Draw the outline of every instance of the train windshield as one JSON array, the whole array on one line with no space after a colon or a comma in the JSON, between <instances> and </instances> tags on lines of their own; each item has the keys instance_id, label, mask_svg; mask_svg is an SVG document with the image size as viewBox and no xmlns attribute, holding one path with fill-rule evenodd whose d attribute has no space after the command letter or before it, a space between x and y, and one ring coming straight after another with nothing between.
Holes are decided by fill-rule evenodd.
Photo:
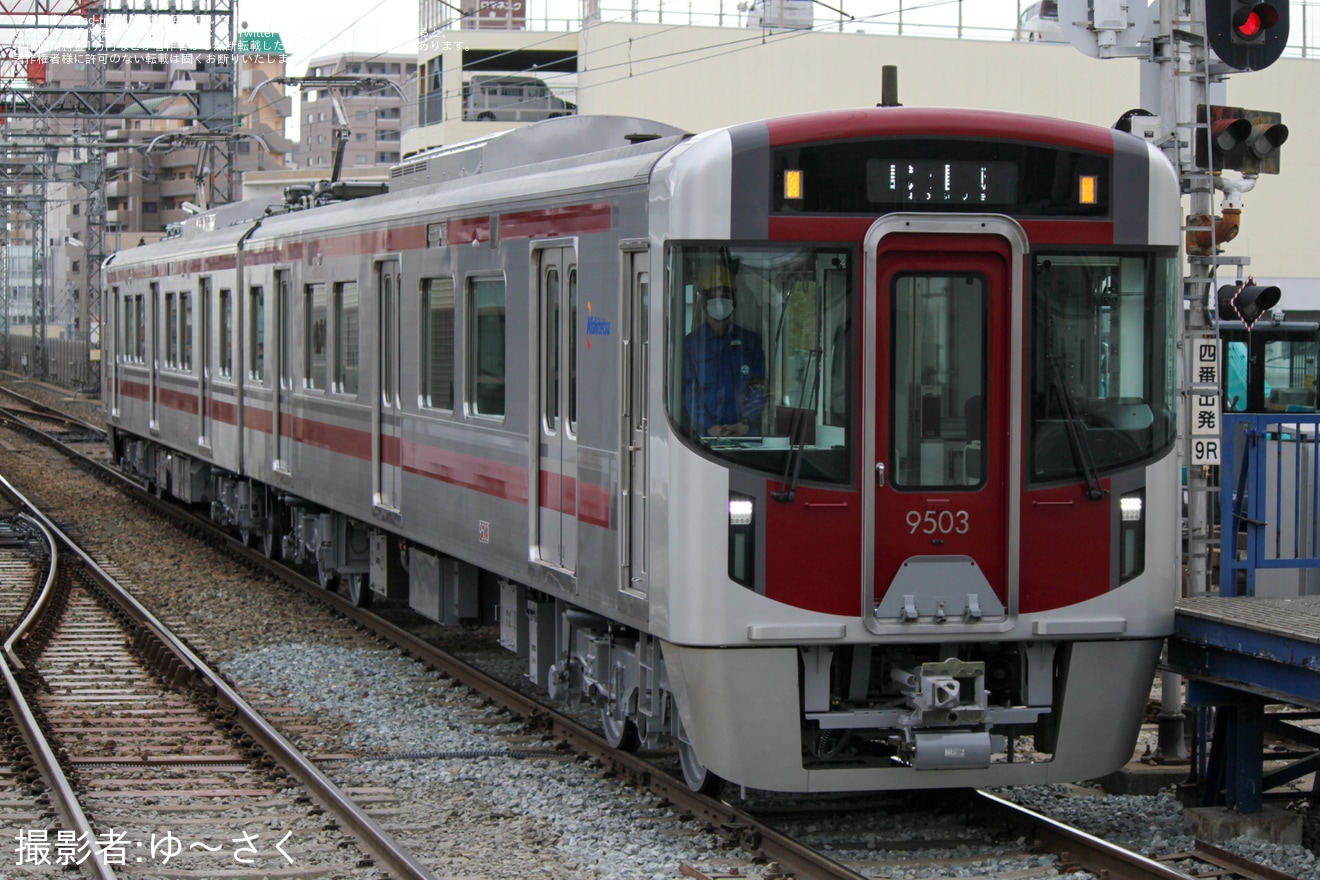
<instances>
[{"instance_id":1,"label":"train windshield","mask_svg":"<svg viewBox=\"0 0 1320 880\"><path fill-rule=\"evenodd\" d=\"M761 470L812 481L843 483L850 481L852 347L852 252L841 248L765 246L729 247L674 247L669 253L670 315L668 411L679 430L717 456Z\"/></svg>"},{"instance_id":2,"label":"train windshield","mask_svg":"<svg viewBox=\"0 0 1320 880\"><path fill-rule=\"evenodd\" d=\"M1031 424L1030 479L1041 482L1090 478L1103 471L1140 463L1168 447L1175 433L1175 309L1178 280L1176 261L1169 255L1037 253L1033 260L1030 414Z\"/></svg>"}]
</instances>

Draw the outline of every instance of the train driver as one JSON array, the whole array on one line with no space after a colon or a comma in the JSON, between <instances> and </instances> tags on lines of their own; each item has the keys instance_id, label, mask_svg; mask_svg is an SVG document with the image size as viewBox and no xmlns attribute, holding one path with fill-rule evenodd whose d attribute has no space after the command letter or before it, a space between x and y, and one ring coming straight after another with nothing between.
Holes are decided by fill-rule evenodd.
<instances>
[{"instance_id":1,"label":"train driver","mask_svg":"<svg viewBox=\"0 0 1320 880\"><path fill-rule=\"evenodd\" d=\"M722 437L761 436L760 418L766 404L765 363L762 341L758 334L733 322L735 287L733 275L727 267L716 264L702 273L700 305L704 318L686 337L684 343L684 403L694 432L699 436Z\"/></svg>"}]
</instances>

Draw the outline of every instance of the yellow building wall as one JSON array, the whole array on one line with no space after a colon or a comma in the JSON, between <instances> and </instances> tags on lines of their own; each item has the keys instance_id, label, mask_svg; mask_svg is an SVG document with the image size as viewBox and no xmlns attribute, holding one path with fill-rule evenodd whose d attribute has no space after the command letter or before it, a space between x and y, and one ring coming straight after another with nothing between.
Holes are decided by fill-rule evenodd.
<instances>
[{"instance_id":1,"label":"yellow building wall","mask_svg":"<svg viewBox=\"0 0 1320 880\"><path fill-rule=\"evenodd\" d=\"M976 107L1038 114L1110 126L1127 110L1141 106L1140 62L1134 59L1096 60L1067 45L810 32L773 34L729 28L602 24L581 31L578 96L585 113L633 113L696 131L750 120L822 109L875 105L881 100L881 67L898 67L899 102L911 106ZM1313 109L1320 90L1320 62L1284 58L1266 70L1233 75L1227 84L1229 104L1282 112L1291 136L1282 149L1282 174L1262 176L1254 191L1245 195L1241 236L1225 247L1225 254L1252 257L1250 272L1273 278L1320 278L1320 263L1308 225L1301 220L1303 206L1320 201L1320 114Z\"/></svg>"},{"instance_id":2,"label":"yellow building wall","mask_svg":"<svg viewBox=\"0 0 1320 880\"><path fill-rule=\"evenodd\" d=\"M602 22L573 33L456 31L446 35L470 48L530 45L579 49L577 100L581 113L635 115L697 131L758 119L824 109L875 105L881 101L881 70L886 64L898 67L899 101L908 106L976 107L1038 114L1110 126L1126 111L1141 106L1141 62L1134 59L1097 60L1063 44L900 37L831 32L785 32L769 34L753 29ZM1224 248L1227 255L1251 257L1250 271L1259 277L1309 279L1314 283L1315 309L1320 310L1320 260L1301 212L1304 205L1320 203L1320 114L1313 109L1320 90L1320 62L1285 58L1264 71L1232 75L1227 83L1228 103L1255 109L1280 111L1291 135L1282 149L1282 175L1263 175L1253 192L1245 194L1241 236ZM443 134L422 129L404 135L405 152L489 133L491 124L456 124ZM459 52L444 52L450 119L458 117L461 99L457 95Z\"/></svg>"}]
</instances>

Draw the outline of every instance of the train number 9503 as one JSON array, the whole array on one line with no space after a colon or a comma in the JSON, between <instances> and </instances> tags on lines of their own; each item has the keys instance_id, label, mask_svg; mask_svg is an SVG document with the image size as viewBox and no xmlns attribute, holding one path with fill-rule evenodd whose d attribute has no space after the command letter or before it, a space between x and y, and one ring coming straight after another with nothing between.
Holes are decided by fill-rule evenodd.
<instances>
[{"instance_id":1,"label":"train number 9503","mask_svg":"<svg viewBox=\"0 0 1320 880\"><path fill-rule=\"evenodd\" d=\"M909 510L906 515L906 521L911 534L937 535L966 534L970 531L970 518L967 510L929 510L923 511Z\"/></svg>"}]
</instances>

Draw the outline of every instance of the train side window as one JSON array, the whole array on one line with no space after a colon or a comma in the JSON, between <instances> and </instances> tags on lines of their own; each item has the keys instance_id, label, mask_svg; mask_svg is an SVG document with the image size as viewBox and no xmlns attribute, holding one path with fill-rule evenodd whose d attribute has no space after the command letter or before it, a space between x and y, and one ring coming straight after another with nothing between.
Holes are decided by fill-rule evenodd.
<instances>
[{"instance_id":1,"label":"train side window","mask_svg":"<svg viewBox=\"0 0 1320 880\"><path fill-rule=\"evenodd\" d=\"M144 364L146 359L147 317L143 295L139 294L135 297L136 303L136 360Z\"/></svg>"},{"instance_id":2,"label":"train side window","mask_svg":"<svg viewBox=\"0 0 1320 880\"><path fill-rule=\"evenodd\" d=\"M193 316L192 295L188 292L180 292L180 326L179 330L181 346L181 367L186 371L191 371L193 367Z\"/></svg>"},{"instance_id":3,"label":"train side window","mask_svg":"<svg viewBox=\"0 0 1320 880\"><path fill-rule=\"evenodd\" d=\"M561 361L559 347L562 304L558 268L546 270L544 282L545 290L544 318L542 324L543 340L542 344L544 363L542 368L544 388L544 408L543 417L546 428L551 434L559 430L560 410L559 391L561 383L560 368Z\"/></svg>"},{"instance_id":4,"label":"train side window","mask_svg":"<svg viewBox=\"0 0 1320 880\"><path fill-rule=\"evenodd\" d=\"M294 317L294 295L288 271L277 271L275 275L277 294L277 320L279 372L280 386L290 390L294 388L293 367L294 358L292 344Z\"/></svg>"},{"instance_id":5,"label":"train side window","mask_svg":"<svg viewBox=\"0 0 1320 880\"><path fill-rule=\"evenodd\" d=\"M334 294L335 348L334 359L335 390L340 393L356 395L358 390L359 357L359 295L357 282L335 283Z\"/></svg>"},{"instance_id":6,"label":"train side window","mask_svg":"<svg viewBox=\"0 0 1320 880\"><path fill-rule=\"evenodd\" d=\"M178 364L178 312L175 292L165 292L165 317L163 331L165 338L164 345L165 353L164 366L177 369Z\"/></svg>"},{"instance_id":7,"label":"train side window","mask_svg":"<svg viewBox=\"0 0 1320 880\"><path fill-rule=\"evenodd\" d=\"M577 366L578 352L577 348L578 306L578 283L576 266L570 266L568 272L568 316L569 320L568 337L568 416L570 433L576 435L577 429Z\"/></svg>"},{"instance_id":8,"label":"train side window","mask_svg":"<svg viewBox=\"0 0 1320 880\"><path fill-rule=\"evenodd\" d=\"M264 289L260 286L251 286L249 292L249 313L250 317L249 334L249 378L264 383L265 310Z\"/></svg>"},{"instance_id":9,"label":"train side window","mask_svg":"<svg viewBox=\"0 0 1320 880\"><path fill-rule=\"evenodd\" d=\"M230 378L233 374L232 348L233 344L233 300L232 291L227 289L221 289L219 306L220 310L219 323L219 365L220 373L223 377Z\"/></svg>"},{"instance_id":10,"label":"train side window","mask_svg":"<svg viewBox=\"0 0 1320 880\"><path fill-rule=\"evenodd\" d=\"M323 283L306 285L304 295L304 386L309 389L324 390L326 369L327 319L327 305L325 287Z\"/></svg>"},{"instance_id":11,"label":"train side window","mask_svg":"<svg viewBox=\"0 0 1320 880\"><path fill-rule=\"evenodd\" d=\"M454 405L455 303L454 282L450 277L423 280L423 317L420 343L421 359L422 407L452 410Z\"/></svg>"},{"instance_id":12,"label":"train side window","mask_svg":"<svg viewBox=\"0 0 1320 880\"><path fill-rule=\"evenodd\" d=\"M121 297L120 290L116 286L113 290L114 299L120 303L120 317L117 337L119 352L117 360L123 362L128 359L133 348L132 335L134 324L132 312L133 306L133 299L130 295Z\"/></svg>"},{"instance_id":13,"label":"train side window","mask_svg":"<svg viewBox=\"0 0 1320 880\"><path fill-rule=\"evenodd\" d=\"M468 396L471 412L478 415L503 416L505 411L505 334L506 298L505 281L501 279L470 279L468 295L467 349L470 353L468 363Z\"/></svg>"}]
</instances>

